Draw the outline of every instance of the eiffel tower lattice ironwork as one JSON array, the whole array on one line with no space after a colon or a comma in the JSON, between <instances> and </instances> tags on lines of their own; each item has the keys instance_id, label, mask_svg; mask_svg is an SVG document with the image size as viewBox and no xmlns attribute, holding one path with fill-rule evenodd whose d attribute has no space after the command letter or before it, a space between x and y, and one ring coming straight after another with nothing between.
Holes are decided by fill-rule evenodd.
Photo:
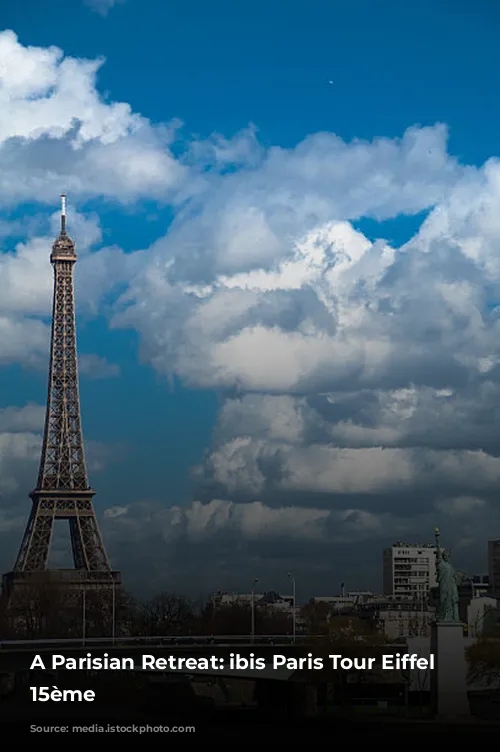
<instances>
[{"instance_id":1,"label":"eiffel tower lattice ironwork","mask_svg":"<svg viewBox=\"0 0 500 752\"><path fill-rule=\"evenodd\" d=\"M54 280L51 345L47 404L41 458L37 486L31 493L32 509L13 571L4 577L12 583L47 569L55 519L67 520L69 524L74 570L64 570L69 581L99 585L119 581L119 572L112 572L99 529L93 505L94 490L89 486L85 458L80 414L73 272L77 257L74 244L66 232L66 199L62 195L61 231L53 246L50 258L54 271Z\"/></svg>"}]
</instances>

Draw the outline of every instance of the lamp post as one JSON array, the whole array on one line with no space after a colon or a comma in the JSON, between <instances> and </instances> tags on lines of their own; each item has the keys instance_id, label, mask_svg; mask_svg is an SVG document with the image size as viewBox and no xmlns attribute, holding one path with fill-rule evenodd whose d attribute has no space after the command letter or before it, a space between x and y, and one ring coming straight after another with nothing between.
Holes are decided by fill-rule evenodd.
<instances>
[{"instance_id":1,"label":"lamp post","mask_svg":"<svg viewBox=\"0 0 500 752\"><path fill-rule=\"evenodd\" d=\"M251 643L253 644L255 640L255 587L258 582L258 578L254 578L252 587L251 602Z\"/></svg>"},{"instance_id":2,"label":"lamp post","mask_svg":"<svg viewBox=\"0 0 500 752\"><path fill-rule=\"evenodd\" d=\"M292 583L292 634L293 632L292 640L294 644L296 640L296 584L294 574L289 571L288 576Z\"/></svg>"}]
</instances>

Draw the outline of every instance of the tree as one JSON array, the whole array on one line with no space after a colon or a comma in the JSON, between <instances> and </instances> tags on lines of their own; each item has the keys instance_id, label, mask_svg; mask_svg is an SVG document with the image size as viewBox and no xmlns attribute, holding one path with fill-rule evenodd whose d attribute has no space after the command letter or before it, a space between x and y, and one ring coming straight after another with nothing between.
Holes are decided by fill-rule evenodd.
<instances>
[{"instance_id":1,"label":"tree","mask_svg":"<svg viewBox=\"0 0 500 752\"><path fill-rule=\"evenodd\" d=\"M210 600L203 607L198 620L198 630L200 634L211 635L246 635L250 634L251 628L251 607L245 603L235 603L219 605Z\"/></svg>"},{"instance_id":2,"label":"tree","mask_svg":"<svg viewBox=\"0 0 500 752\"><path fill-rule=\"evenodd\" d=\"M138 606L136 627L140 634L153 636L184 635L192 633L195 620L194 606L190 601L179 595L163 592Z\"/></svg>"},{"instance_id":3,"label":"tree","mask_svg":"<svg viewBox=\"0 0 500 752\"><path fill-rule=\"evenodd\" d=\"M15 588L8 598L3 599L3 616L0 615L0 635L8 639L61 639L91 637L111 637L113 633L113 610L115 625L115 635L130 634L130 626L132 603L130 596L119 587L115 587L113 609L113 591L111 587L98 588L66 587L57 575L51 572L40 572Z\"/></svg>"},{"instance_id":4,"label":"tree","mask_svg":"<svg viewBox=\"0 0 500 752\"><path fill-rule=\"evenodd\" d=\"M9 637L20 639L39 639L62 638L67 637L73 625L74 613L68 605L68 600L57 580L50 572L41 572L36 575L32 575L25 583L18 585L6 602L5 609L5 620Z\"/></svg>"},{"instance_id":5,"label":"tree","mask_svg":"<svg viewBox=\"0 0 500 752\"><path fill-rule=\"evenodd\" d=\"M495 685L500 679L500 635L497 628L496 634L486 637L479 638L476 643L471 646L467 649L467 658L469 666L468 679L471 683L481 683L487 686Z\"/></svg>"},{"instance_id":6,"label":"tree","mask_svg":"<svg viewBox=\"0 0 500 752\"><path fill-rule=\"evenodd\" d=\"M317 602L311 601L301 608L300 616L305 625L306 633L310 635L323 635L328 633L328 624L332 610L330 604L323 602Z\"/></svg>"},{"instance_id":7,"label":"tree","mask_svg":"<svg viewBox=\"0 0 500 752\"><path fill-rule=\"evenodd\" d=\"M252 627L252 605L245 601L237 601L225 604L217 604L211 598L202 609L198 619L199 633L209 635L250 635ZM254 606L255 635L286 635L292 633L292 615L287 611L276 608L271 604L261 604L257 600Z\"/></svg>"},{"instance_id":8,"label":"tree","mask_svg":"<svg viewBox=\"0 0 500 752\"><path fill-rule=\"evenodd\" d=\"M130 635L133 630L135 612L137 607L133 598L124 590L120 587L115 587L114 592L112 587L106 587L101 589L94 589L88 588L85 592L85 603L82 589L78 594L78 611L79 637L82 633L83 607L85 605L85 633L87 637L111 637L113 633L117 637Z\"/></svg>"},{"instance_id":9,"label":"tree","mask_svg":"<svg viewBox=\"0 0 500 752\"><path fill-rule=\"evenodd\" d=\"M293 621L292 616L289 611L274 608L271 606L259 606L256 615L256 633L262 635L291 635L293 628Z\"/></svg>"},{"instance_id":10,"label":"tree","mask_svg":"<svg viewBox=\"0 0 500 752\"><path fill-rule=\"evenodd\" d=\"M336 655L344 658L359 659L377 658L383 653L386 642L384 634L378 630L372 621L355 615L339 615L329 619L325 634L316 637L312 636L308 649L312 649L314 655L323 658L324 671L315 674L315 678L321 682L333 685L334 692L340 701L341 706L347 708L352 686L368 680L369 673L356 668L344 668L340 666L335 670L329 655Z\"/></svg>"}]
</instances>

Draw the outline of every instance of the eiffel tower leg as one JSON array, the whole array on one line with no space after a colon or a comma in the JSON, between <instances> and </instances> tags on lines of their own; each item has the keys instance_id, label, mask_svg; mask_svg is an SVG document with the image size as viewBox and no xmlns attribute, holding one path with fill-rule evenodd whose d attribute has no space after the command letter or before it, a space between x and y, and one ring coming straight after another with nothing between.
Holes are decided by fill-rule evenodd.
<instances>
[{"instance_id":1,"label":"eiffel tower leg","mask_svg":"<svg viewBox=\"0 0 500 752\"><path fill-rule=\"evenodd\" d=\"M15 566L15 571L29 571L42 570L46 569L49 554L53 531L53 514L47 514L45 509L45 514L40 514L40 506L34 506L31 512L29 520Z\"/></svg>"},{"instance_id":2,"label":"eiffel tower leg","mask_svg":"<svg viewBox=\"0 0 500 752\"><path fill-rule=\"evenodd\" d=\"M35 509L33 505L30 515L23 537L16 561L14 569L19 571L24 569L24 563L29 547L35 520Z\"/></svg>"},{"instance_id":3,"label":"eiffel tower leg","mask_svg":"<svg viewBox=\"0 0 500 752\"><path fill-rule=\"evenodd\" d=\"M91 571L109 571L110 567L100 534L95 516L78 516L70 518L70 529L73 553L75 568L80 569L81 568Z\"/></svg>"},{"instance_id":4,"label":"eiffel tower leg","mask_svg":"<svg viewBox=\"0 0 500 752\"><path fill-rule=\"evenodd\" d=\"M70 535L72 548L73 558L75 569L88 569L85 554L80 527L80 520L74 517L69 520Z\"/></svg>"}]
</instances>

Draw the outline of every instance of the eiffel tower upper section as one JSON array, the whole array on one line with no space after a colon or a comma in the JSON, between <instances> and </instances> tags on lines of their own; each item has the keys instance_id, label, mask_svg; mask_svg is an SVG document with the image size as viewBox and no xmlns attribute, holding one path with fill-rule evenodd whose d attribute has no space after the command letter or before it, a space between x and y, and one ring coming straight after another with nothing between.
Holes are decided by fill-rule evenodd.
<instances>
[{"instance_id":1,"label":"eiffel tower upper section","mask_svg":"<svg viewBox=\"0 0 500 752\"><path fill-rule=\"evenodd\" d=\"M59 490L76 491L89 489L81 425L78 380L73 272L73 267L77 259L74 243L66 233L66 216L65 197L62 196L61 232L53 245L50 260L54 267L54 290L50 366L45 426L41 459L36 490Z\"/></svg>"}]
</instances>

